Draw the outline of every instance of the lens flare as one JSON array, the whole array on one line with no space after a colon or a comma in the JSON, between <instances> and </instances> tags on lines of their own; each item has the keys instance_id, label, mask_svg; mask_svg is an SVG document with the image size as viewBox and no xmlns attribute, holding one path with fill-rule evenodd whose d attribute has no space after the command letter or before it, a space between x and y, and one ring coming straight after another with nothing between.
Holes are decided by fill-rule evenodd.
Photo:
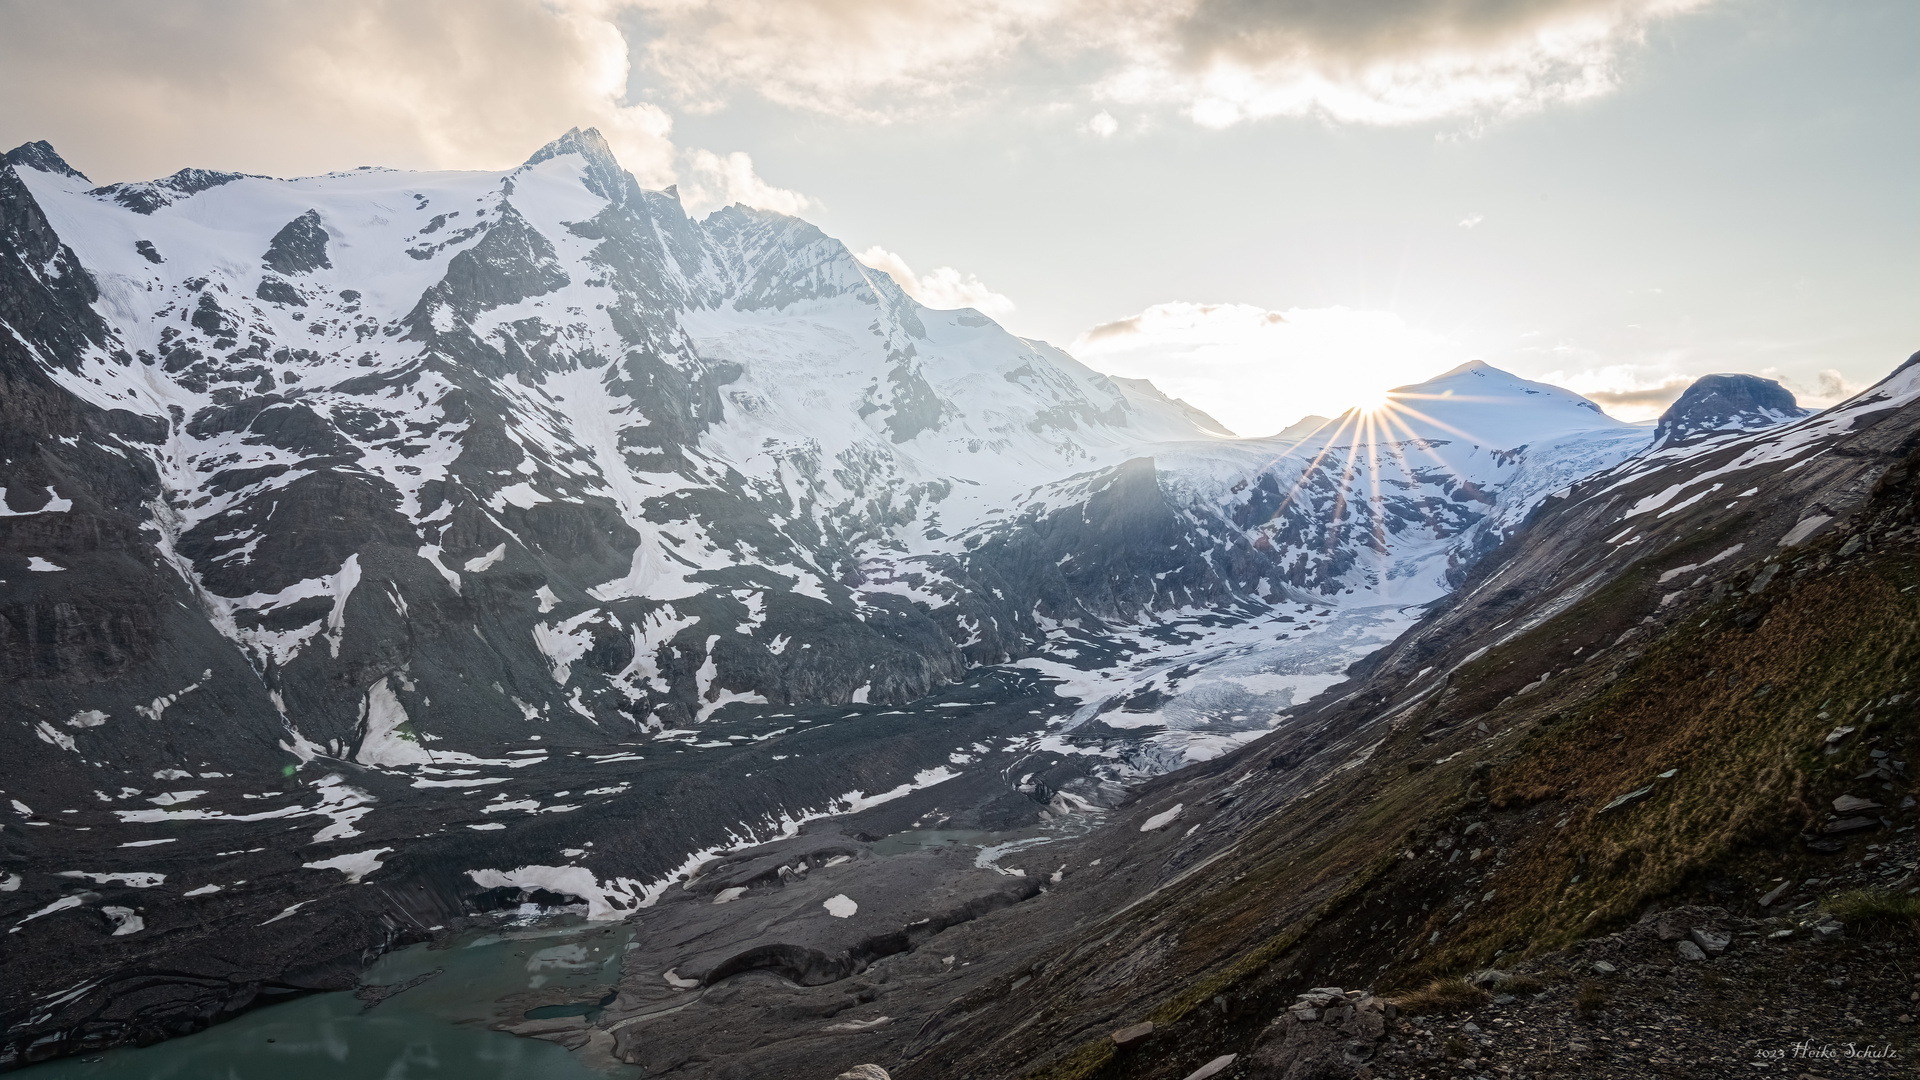
<instances>
[{"instance_id":1,"label":"lens flare","mask_svg":"<svg viewBox=\"0 0 1920 1080\"><path fill-rule=\"evenodd\" d=\"M1377 416L1393 409L1395 394L1391 391L1381 391L1362 398L1355 407L1361 414Z\"/></svg>"},{"instance_id":2,"label":"lens flare","mask_svg":"<svg viewBox=\"0 0 1920 1080\"><path fill-rule=\"evenodd\" d=\"M1379 552L1391 551L1394 538L1387 504L1400 484L1381 475L1389 464L1404 476L1434 472L1451 473L1454 467L1437 452L1432 433L1439 433L1442 445L1448 436L1477 443L1482 440L1430 413L1428 402L1465 402L1494 403L1500 399L1456 394L1451 388L1438 394L1407 387L1379 392L1353 407L1306 439L1311 453L1298 478L1270 513L1269 521L1279 521L1295 501L1316 503L1325 509L1324 542L1330 552L1346 535ZM1445 524L1430 505L1418 502L1401 509L1402 516L1410 512L1428 529L1444 528ZM1328 483L1316 493L1315 479Z\"/></svg>"}]
</instances>

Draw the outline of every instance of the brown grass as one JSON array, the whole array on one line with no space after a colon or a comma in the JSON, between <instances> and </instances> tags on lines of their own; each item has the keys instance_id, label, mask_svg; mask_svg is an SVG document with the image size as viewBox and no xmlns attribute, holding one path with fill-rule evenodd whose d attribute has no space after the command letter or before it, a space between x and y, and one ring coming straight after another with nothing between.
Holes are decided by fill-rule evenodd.
<instances>
[{"instance_id":1,"label":"brown grass","mask_svg":"<svg viewBox=\"0 0 1920 1080\"><path fill-rule=\"evenodd\" d=\"M1590 1020L1604 1010L1611 1000L1610 992L1607 987L1596 981L1589 980L1583 983L1574 999L1574 1010L1576 1017L1583 1021Z\"/></svg>"},{"instance_id":2,"label":"brown grass","mask_svg":"<svg viewBox=\"0 0 1920 1080\"><path fill-rule=\"evenodd\" d=\"M1409 974L1445 974L1484 964L1505 944L1525 939L1527 955L1538 955L1631 919L1651 900L1679 893L1706 874L1778 868L1799 849L1794 834L1820 819L1822 801L1862 767L1870 736L1891 734L1911 706L1871 709L1872 723L1857 719L1863 707L1897 690L1919 691L1906 677L1920 668L1920 593L1901 593L1916 577L1898 557L1872 563L1860 559L1776 596L1768 618L1749 632L1728 622L1737 601L1695 616L1691 623L1648 645L1641 661L1608 686L1599 672L1566 678L1557 707L1565 719L1550 727L1538 726L1490 776L1495 808L1531 802L1545 789L1564 799L1567 827L1515 844L1497 907L1472 914L1447 945L1431 951ZM1817 748L1842 718L1862 727L1835 757ZM1651 797L1608 815L1597 813L1614 796L1652 783ZM1590 617L1580 606L1561 617Z\"/></svg>"},{"instance_id":3,"label":"brown grass","mask_svg":"<svg viewBox=\"0 0 1920 1080\"><path fill-rule=\"evenodd\" d=\"M1427 1015L1453 1013L1470 1010L1491 1001L1492 995L1460 978L1434 979L1423 988L1388 998L1408 1015Z\"/></svg>"},{"instance_id":4,"label":"brown grass","mask_svg":"<svg viewBox=\"0 0 1920 1080\"><path fill-rule=\"evenodd\" d=\"M1497 985L1497 989L1504 993L1508 993L1516 995L1531 995L1540 993L1544 988L1544 983L1539 979L1527 974L1519 974L1510 977Z\"/></svg>"},{"instance_id":5,"label":"brown grass","mask_svg":"<svg viewBox=\"0 0 1920 1080\"><path fill-rule=\"evenodd\" d=\"M1841 920L1850 936L1877 939L1907 936L1920 928L1920 897L1884 890L1861 889L1843 893L1830 899L1824 906Z\"/></svg>"}]
</instances>

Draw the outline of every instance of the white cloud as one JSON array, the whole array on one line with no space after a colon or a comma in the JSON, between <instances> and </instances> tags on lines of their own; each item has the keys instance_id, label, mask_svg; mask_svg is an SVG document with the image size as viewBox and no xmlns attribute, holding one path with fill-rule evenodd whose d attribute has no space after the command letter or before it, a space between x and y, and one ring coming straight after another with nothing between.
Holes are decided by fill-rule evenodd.
<instances>
[{"instance_id":1,"label":"white cloud","mask_svg":"<svg viewBox=\"0 0 1920 1080\"><path fill-rule=\"evenodd\" d=\"M1464 218L1458 222L1459 227L1470 229L1475 227L1484 220L1484 215L1475 213Z\"/></svg>"},{"instance_id":2,"label":"white cloud","mask_svg":"<svg viewBox=\"0 0 1920 1080\"><path fill-rule=\"evenodd\" d=\"M680 149L671 141L672 117L655 103L627 100L631 50L617 20L628 5L622 0L423 0L400 6L376 0L336 0L298 5L205 0L158 6L141 0L53 5L0 1L0 100L0 144L44 138L97 181L152 178L188 165L293 176L363 163L415 168L488 169L511 167L572 126L599 128L620 161L647 188L681 182L688 206L701 210L734 202L794 215L809 209L810 199L759 178L747 154Z\"/></svg>"},{"instance_id":3,"label":"white cloud","mask_svg":"<svg viewBox=\"0 0 1920 1080\"><path fill-rule=\"evenodd\" d=\"M1118 376L1151 379L1164 393L1185 399L1241 434L1271 435L1309 413L1330 417L1358 404L1380 398L1386 390L1431 378L1467 359L1464 346L1442 335L1411 326L1394 313L1333 308L1274 311L1246 304L1158 304L1130 317L1090 328L1075 340L1069 350L1095 369Z\"/></svg>"},{"instance_id":4,"label":"white cloud","mask_svg":"<svg viewBox=\"0 0 1920 1080\"><path fill-rule=\"evenodd\" d=\"M882 120L953 106L959 94L983 71L1011 59L1035 31L1058 24L1078 7L1077 0L989 0L983 3L951 4L930 0L905 0L883 4L833 0L633 0L627 5L638 17L641 54L652 77L693 108L716 108L744 89L777 104L835 115Z\"/></svg>"},{"instance_id":5,"label":"white cloud","mask_svg":"<svg viewBox=\"0 0 1920 1080\"><path fill-rule=\"evenodd\" d=\"M1409 0L1391 5L1268 3L1251 0L1202 0L1124 53L1127 61L1096 87L1100 95L1116 101L1178 103L1201 126L1220 127L1276 116L1315 116L1346 123L1396 125L1448 118L1514 115L1602 95L1616 88L1623 51L1640 42L1649 23L1702 6L1707 0L1462 0Z\"/></svg>"},{"instance_id":6,"label":"white cloud","mask_svg":"<svg viewBox=\"0 0 1920 1080\"><path fill-rule=\"evenodd\" d=\"M705 150L693 150L686 155L691 176L681 183L682 200L690 213L696 214L734 203L794 216L802 214L813 203L807 196L769 184L756 174L750 156L738 151L721 156Z\"/></svg>"},{"instance_id":7,"label":"white cloud","mask_svg":"<svg viewBox=\"0 0 1920 1080\"><path fill-rule=\"evenodd\" d=\"M353 0L295 4L224 0L184 0L162 4L131 0L55 4L0 0L0 134L8 144L44 137L97 181L152 178L188 166L298 175L365 163L421 168L499 168L511 166L572 126L598 126L620 159L648 187L672 182L676 154L669 115L655 104L626 100L630 52L607 4L532 0L418 0L406 4Z\"/></svg>"},{"instance_id":8,"label":"white cloud","mask_svg":"<svg viewBox=\"0 0 1920 1080\"><path fill-rule=\"evenodd\" d=\"M1270 116L1315 116L1352 123L1403 124L1457 116L1509 115L1606 94L1618 84L1621 57L1655 21L1702 6L1709 0L1404 0L1388 5L1232 0L997 0L961 5L915 0L882 5L828 0L626 0L639 16L646 73L694 108L715 108L743 91L795 108L881 121L986 106L1020 87L1073 85L1096 100L1174 107L1202 126L1221 127Z\"/></svg>"},{"instance_id":9,"label":"white cloud","mask_svg":"<svg viewBox=\"0 0 1920 1080\"><path fill-rule=\"evenodd\" d=\"M856 254L856 258L865 265L887 273L913 298L929 308L942 309L973 308L993 318L1004 318L1016 309L1011 299L990 289L973 274L963 275L953 267L938 267L924 275L916 275L901 256L876 245Z\"/></svg>"},{"instance_id":10,"label":"white cloud","mask_svg":"<svg viewBox=\"0 0 1920 1080\"><path fill-rule=\"evenodd\" d=\"M1610 415L1632 423L1656 419L1702 374L1741 370L1740 365L1726 366L1723 358L1743 352L1737 347L1675 350L1669 354L1654 353L1631 362L1610 362L1592 350L1560 345L1551 351L1562 361L1556 369L1531 377L1572 390L1594 400ZM1759 377L1775 380L1793 394L1800 406L1817 409L1836 404L1864 390L1868 384L1850 381L1839 370L1827 369L1807 375L1766 366L1756 371Z\"/></svg>"},{"instance_id":11,"label":"white cloud","mask_svg":"<svg viewBox=\"0 0 1920 1080\"><path fill-rule=\"evenodd\" d=\"M1707 0L1399 0L1391 5L1225 0L987 0L962 6L923 0L878 4L831 0L320 0L297 4L230 0L92 0L70 3L0 0L0 142L46 138L99 181L156 177L187 165L295 175L363 163L419 168L506 168L571 126L598 126L624 164L649 188L673 182L682 157L669 138L673 121L660 104L628 97L638 84L685 109L710 110L747 95L802 110L879 122L992 109L1021 94L1040 102L1132 104L1219 127L1269 116L1309 115L1356 123L1404 123L1443 117L1504 115L1605 93L1617 84L1620 59L1654 21L1700 6ZM779 206L805 205L715 155L702 190L742 191ZM1102 138L1119 131L1112 112L1101 108L1086 127Z\"/></svg>"},{"instance_id":12,"label":"white cloud","mask_svg":"<svg viewBox=\"0 0 1920 1080\"><path fill-rule=\"evenodd\" d=\"M1868 388L1871 382L1855 382L1848 379L1837 369L1818 370L1810 384L1798 380L1776 368L1766 368L1761 371L1761 376L1778 380L1794 394L1803 407L1824 408L1848 399Z\"/></svg>"},{"instance_id":13,"label":"white cloud","mask_svg":"<svg viewBox=\"0 0 1920 1080\"><path fill-rule=\"evenodd\" d=\"M1698 377L1690 374L1676 374L1656 366L1617 364L1583 370L1551 372L1540 377L1540 381L1565 387L1594 401L1615 418L1630 422L1656 419Z\"/></svg>"}]
</instances>

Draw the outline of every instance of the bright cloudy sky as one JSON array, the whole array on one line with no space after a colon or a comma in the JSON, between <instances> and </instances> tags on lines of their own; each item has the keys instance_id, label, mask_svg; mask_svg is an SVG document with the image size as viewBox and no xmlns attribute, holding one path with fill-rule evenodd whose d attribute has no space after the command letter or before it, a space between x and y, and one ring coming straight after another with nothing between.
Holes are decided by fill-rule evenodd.
<instances>
[{"instance_id":1,"label":"bright cloudy sky","mask_svg":"<svg viewBox=\"0 0 1920 1080\"><path fill-rule=\"evenodd\" d=\"M694 208L737 200L810 218L933 305L978 307L1019 333L1063 344L1100 371L1151 379L1249 435L1277 430L1307 413L1329 414L1472 357L1586 393L1628 420L1652 416L1693 377L1718 370L1769 373L1818 405L1875 380L1920 345L1920 64L1920 7L1907 0L1384 0L1345 4L1313 0L470 0L0 0L0 145L45 138L98 182L153 177L190 165L292 176L359 164L497 169L572 126L598 126L644 184L676 183Z\"/></svg>"}]
</instances>

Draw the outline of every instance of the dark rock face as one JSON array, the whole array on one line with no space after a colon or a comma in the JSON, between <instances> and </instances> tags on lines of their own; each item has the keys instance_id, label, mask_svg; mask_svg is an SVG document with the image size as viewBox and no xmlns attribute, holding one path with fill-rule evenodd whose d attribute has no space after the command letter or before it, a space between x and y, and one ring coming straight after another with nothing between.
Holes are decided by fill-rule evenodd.
<instances>
[{"instance_id":1,"label":"dark rock face","mask_svg":"<svg viewBox=\"0 0 1920 1080\"><path fill-rule=\"evenodd\" d=\"M449 262L444 280L425 294L409 319L417 335L436 334L431 325L433 309L440 304L468 320L484 311L549 293L571 282L559 264L552 244L509 205L503 207L478 244L455 255Z\"/></svg>"},{"instance_id":2,"label":"dark rock face","mask_svg":"<svg viewBox=\"0 0 1920 1080\"><path fill-rule=\"evenodd\" d=\"M332 267L327 254L329 235L321 224L318 212L311 209L281 228L274 236L262 259L267 266L281 274L290 276Z\"/></svg>"},{"instance_id":3,"label":"dark rock face","mask_svg":"<svg viewBox=\"0 0 1920 1080\"><path fill-rule=\"evenodd\" d=\"M87 181L87 177L69 165L46 140L26 142L0 156L0 165L16 165Z\"/></svg>"},{"instance_id":4,"label":"dark rock face","mask_svg":"<svg viewBox=\"0 0 1920 1080\"><path fill-rule=\"evenodd\" d=\"M78 363L79 356L89 347L104 347L107 339L106 323L91 309L99 291L73 251L61 241L10 163L0 170L0 276L0 317L43 350L42 354L63 365ZM30 378L38 370L25 353L14 352L10 378ZM23 434L34 431L38 423L7 429Z\"/></svg>"},{"instance_id":5,"label":"dark rock face","mask_svg":"<svg viewBox=\"0 0 1920 1080\"><path fill-rule=\"evenodd\" d=\"M306 303L297 290L286 281L272 277L264 277L255 292L258 297L269 302L304 307Z\"/></svg>"},{"instance_id":6,"label":"dark rock face","mask_svg":"<svg viewBox=\"0 0 1920 1080\"><path fill-rule=\"evenodd\" d=\"M1746 374L1711 374L1698 379L1663 413L1656 429L1656 443L1664 444L1687 441L1711 433L1767 427L1810 414L1810 410L1800 408L1791 392L1776 381Z\"/></svg>"},{"instance_id":7,"label":"dark rock face","mask_svg":"<svg viewBox=\"0 0 1920 1080\"><path fill-rule=\"evenodd\" d=\"M93 194L108 198L134 212L148 216L180 199L244 178L247 174L231 173L188 168L160 180L117 184L95 189Z\"/></svg>"}]
</instances>

